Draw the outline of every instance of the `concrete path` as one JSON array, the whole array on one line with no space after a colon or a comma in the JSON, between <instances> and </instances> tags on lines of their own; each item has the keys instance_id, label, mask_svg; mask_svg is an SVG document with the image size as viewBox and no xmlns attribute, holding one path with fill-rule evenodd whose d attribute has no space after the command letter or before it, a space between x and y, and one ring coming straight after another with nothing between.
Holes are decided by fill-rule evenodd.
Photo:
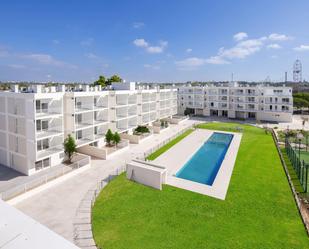
<instances>
[{"instance_id":1,"label":"concrete path","mask_svg":"<svg viewBox=\"0 0 309 249\"><path fill-rule=\"evenodd\" d=\"M196 122L192 120L187 120L178 125L172 125L170 129L160 134L156 134L146 140L140 144L136 145L130 145L129 149L120 154L107 160L92 159L91 168L71 178L64 182L59 183L17 204L16 207L20 210L65 238L73 242L74 238L74 218L81 201L89 190L96 184L116 169L123 165L132 158L142 154L163 141Z\"/></svg>"}]
</instances>

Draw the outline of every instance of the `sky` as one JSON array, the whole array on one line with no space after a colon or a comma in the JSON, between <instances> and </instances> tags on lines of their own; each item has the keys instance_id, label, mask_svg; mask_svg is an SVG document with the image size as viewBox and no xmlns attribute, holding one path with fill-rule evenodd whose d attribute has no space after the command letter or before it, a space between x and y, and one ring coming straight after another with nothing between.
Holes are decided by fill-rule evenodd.
<instances>
[{"instance_id":1,"label":"sky","mask_svg":"<svg viewBox=\"0 0 309 249\"><path fill-rule=\"evenodd\" d=\"M56 0L43 1L35 0L2 0L0 4L0 81L30 81L47 82L51 81L72 82L93 82L100 75L110 76L116 73L128 81L157 82L214 81L229 81L233 72L234 80L262 81L269 77L273 81L284 81L284 71L288 71L288 80L292 80L292 68L295 60L300 58L303 68L303 79L309 80L309 0L261 0L257 1L233 0L190 0L149 0L145 1L139 0L68 0L64 1Z\"/></svg>"}]
</instances>

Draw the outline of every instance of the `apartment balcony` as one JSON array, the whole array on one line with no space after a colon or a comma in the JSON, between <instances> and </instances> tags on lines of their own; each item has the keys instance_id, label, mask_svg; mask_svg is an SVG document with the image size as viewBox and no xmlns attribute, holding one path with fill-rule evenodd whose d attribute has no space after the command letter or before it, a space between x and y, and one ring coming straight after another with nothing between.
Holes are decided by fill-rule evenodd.
<instances>
[{"instance_id":1,"label":"apartment balcony","mask_svg":"<svg viewBox=\"0 0 309 249\"><path fill-rule=\"evenodd\" d=\"M58 107L52 107L42 108L36 109L36 118L41 118L46 116L57 115L61 115L62 113L62 107L60 106Z\"/></svg>"},{"instance_id":2,"label":"apartment balcony","mask_svg":"<svg viewBox=\"0 0 309 249\"><path fill-rule=\"evenodd\" d=\"M146 113L150 111L150 105L148 104L142 104L142 113Z\"/></svg>"},{"instance_id":3,"label":"apartment balcony","mask_svg":"<svg viewBox=\"0 0 309 249\"><path fill-rule=\"evenodd\" d=\"M235 106L237 110L245 110L245 106L241 105L237 105Z\"/></svg>"},{"instance_id":4,"label":"apartment balcony","mask_svg":"<svg viewBox=\"0 0 309 249\"><path fill-rule=\"evenodd\" d=\"M194 102L194 107L199 108L204 108L204 102Z\"/></svg>"},{"instance_id":5,"label":"apartment balcony","mask_svg":"<svg viewBox=\"0 0 309 249\"><path fill-rule=\"evenodd\" d=\"M156 100L156 93L151 93L150 96L150 102L155 102Z\"/></svg>"},{"instance_id":6,"label":"apartment balcony","mask_svg":"<svg viewBox=\"0 0 309 249\"><path fill-rule=\"evenodd\" d=\"M116 127L117 131L122 132L128 130L128 119L122 119L124 120L120 120L116 121Z\"/></svg>"},{"instance_id":7,"label":"apartment balcony","mask_svg":"<svg viewBox=\"0 0 309 249\"><path fill-rule=\"evenodd\" d=\"M128 99L128 103L129 105L133 105L137 104L137 95L135 94L131 95L129 95Z\"/></svg>"},{"instance_id":8,"label":"apartment balcony","mask_svg":"<svg viewBox=\"0 0 309 249\"><path fill-rule=\"evenodd\" d=\"M98 124L108 122L108 111L107 109L105 110L95 111L94 114L94 124Z\"/></svg>"},{"instance_id":9,"label":"apartment balcony","mask_svg":"<svg viewBox=\"0 0 309 249\"><path fill-rule=\"evenodd\" d=\"M116 94L116 104L117 106L121 106L128 105L129 96L126 94Z\"/></svg>"},{"instance_id":10,"label":"apartment balcony","mask_svg":"<svg viewBox=\"0 0 309 249\"><path fill-rule=\"evenodd\" d=\"M104 137L108 129L108 124L104 124L106 125L102 125L96 126L94 128L94 139L100 139Z\"/></svg>"},{"instance_id":11,"label":"apartment balcony","mask_svg":"<svg viewBox=\"0 0 309 249\"><path fill-rule=\"evenodd\" d=\"M79 103L75 105L75 110L76 114L78 112L85 112L93 110L93 108L94 108L92 104L88 103L89 104L81 104Z\"/></svg>"},{"instance_id":12,"label":"apartment balcony","mask_svg":"<svg viewBox=\"0 0 309 249\"><path fill-rule=\"evenodd\" d=\"M149 93L142 93L142 103L145 103L150 101L150 97Z\"/></svg>"},{"instance_id":13,"label":"apartment balcony","mask_svg":"<svg viewBox=\"0 0 309 249\"><path fill-rule=\"evenodd\" d=\"M137 115L137 106L130 106L128 109L128 116L132 116Z\"/></svg>"},{"instance_id":14,"label":"apartment balcony","mask_svg":"<svg viewBox=\"0 0 309 249\"><path fill-rule=\"evenodd\" d=\"M89 128L81 130L76 131L75 134L76 142L77 146L79 146L91 143L94 139L94 136L93 127L89 127Z\"/></svg>"},{"instance_id":15,"label":"apartment balcony","mask_svg":"<svg viewBox=\"0 0 309 249\"><path fill-rule=\"evenodd\" d=\"M41 131L37 131L36 134L36 138L39 139L46 138L44 137L56 136L63 133L63 127L61 126L55 126L53 127L49 127L46 129L42 129Z\"/></svg>"},{"instance_id":16,"label":"apartment balcony","mask_svg":"<svg viewBox=\"0 0 309 249\"><path fill-rule=\"evenodd\" d=\"M108 96L98 96L94 98L94 109L103 109L108 108Z\"/></svg>"},{"instance_id":17,"label":"apartment balcony","mask_svg":"<svg viewBox=\"0 0 309 249\"><path fill-rule=\"evenodd\" d=\"M63 152L63 145L59 145L57 146L51 147L47 149L40 151L37 152L37 160L39 160L46 157L53 155L53 154Z\"/></svg>"},{"instance_id":18,"label":"apartment balcony","mask_svg":"<svg viewBox=\"0 0 309 249\"><path fill-rule=\"evenodd\" d=\"M128 128L131 129L138 127L137 126L137 117L133 117L129 119L128 122Z\"/></svg>"},{"instance_id":19,"label":"apartment balcony","mask_svg":"<svg viewBox=\"0 0 309 249\"><path fill-rule=\"evenodd\" d=\"M151 123L152 122L156 120L156 111L152 111L154 112L151 112L149 118ZM176 109L177 111L177 108Z\"/></svg>"},{"instance_id":20,"label":"apartment balcony","mask_svg":"<svg viewBox=\"0 0 309 249\"><path fill-rule=\"evenodd\" d=\"M76 129L80 129L93 125L94 115L93 117L93 112L89 112L85 113L80 113L75 115L75 125Z\"/></svg>"},{"instance_id":21,"label":"apartment balcony","mask_svg":"<svg viewBox=\"0 0 309 249\"><path fill-rule=\"evenodd\" d=\"M53 154L58 153L63 151L63 139L64 141L63 135L59 135L54 137L37 140L37 152L36 154L37 160L47 157Z\"/></svg>"}]
</instances>

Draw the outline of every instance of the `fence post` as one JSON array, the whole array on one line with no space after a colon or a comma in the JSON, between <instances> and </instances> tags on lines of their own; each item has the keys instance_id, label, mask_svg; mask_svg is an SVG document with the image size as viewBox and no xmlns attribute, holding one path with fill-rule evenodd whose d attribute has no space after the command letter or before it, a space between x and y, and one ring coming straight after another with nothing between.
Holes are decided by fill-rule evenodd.
<instances>
[{"instance_id":1,"label":"fence post","mask_svg":"<svg viewBox=\"0 0 309 249\"><path fill-rule=\"evenodd\" d=\"M305 184L306 182L305 187L305 193L307 193L308 185L307 187L308 181L308 164L306 164L306 171Z\"/></svg>"}]
</instances>

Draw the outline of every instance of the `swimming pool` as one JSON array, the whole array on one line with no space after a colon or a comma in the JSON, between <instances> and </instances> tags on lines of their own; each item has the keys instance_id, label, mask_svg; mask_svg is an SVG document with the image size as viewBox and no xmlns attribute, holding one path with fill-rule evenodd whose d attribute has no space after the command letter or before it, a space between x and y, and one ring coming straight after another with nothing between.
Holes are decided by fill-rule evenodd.
<instances>
[{"instance_id":1,"label":"swimming pool","mask_svg":"<svg viewBox=\"0 0 309 249\"><path fill-rule=\"evenodd\" d=\"M176 173L176 177L208 185L212 185L214 181L231 142L233 138L232 134L214 132L211 136L199 149L191 158L190 160L186 162L184 166Z\"/></svg>"}]
</instances>

